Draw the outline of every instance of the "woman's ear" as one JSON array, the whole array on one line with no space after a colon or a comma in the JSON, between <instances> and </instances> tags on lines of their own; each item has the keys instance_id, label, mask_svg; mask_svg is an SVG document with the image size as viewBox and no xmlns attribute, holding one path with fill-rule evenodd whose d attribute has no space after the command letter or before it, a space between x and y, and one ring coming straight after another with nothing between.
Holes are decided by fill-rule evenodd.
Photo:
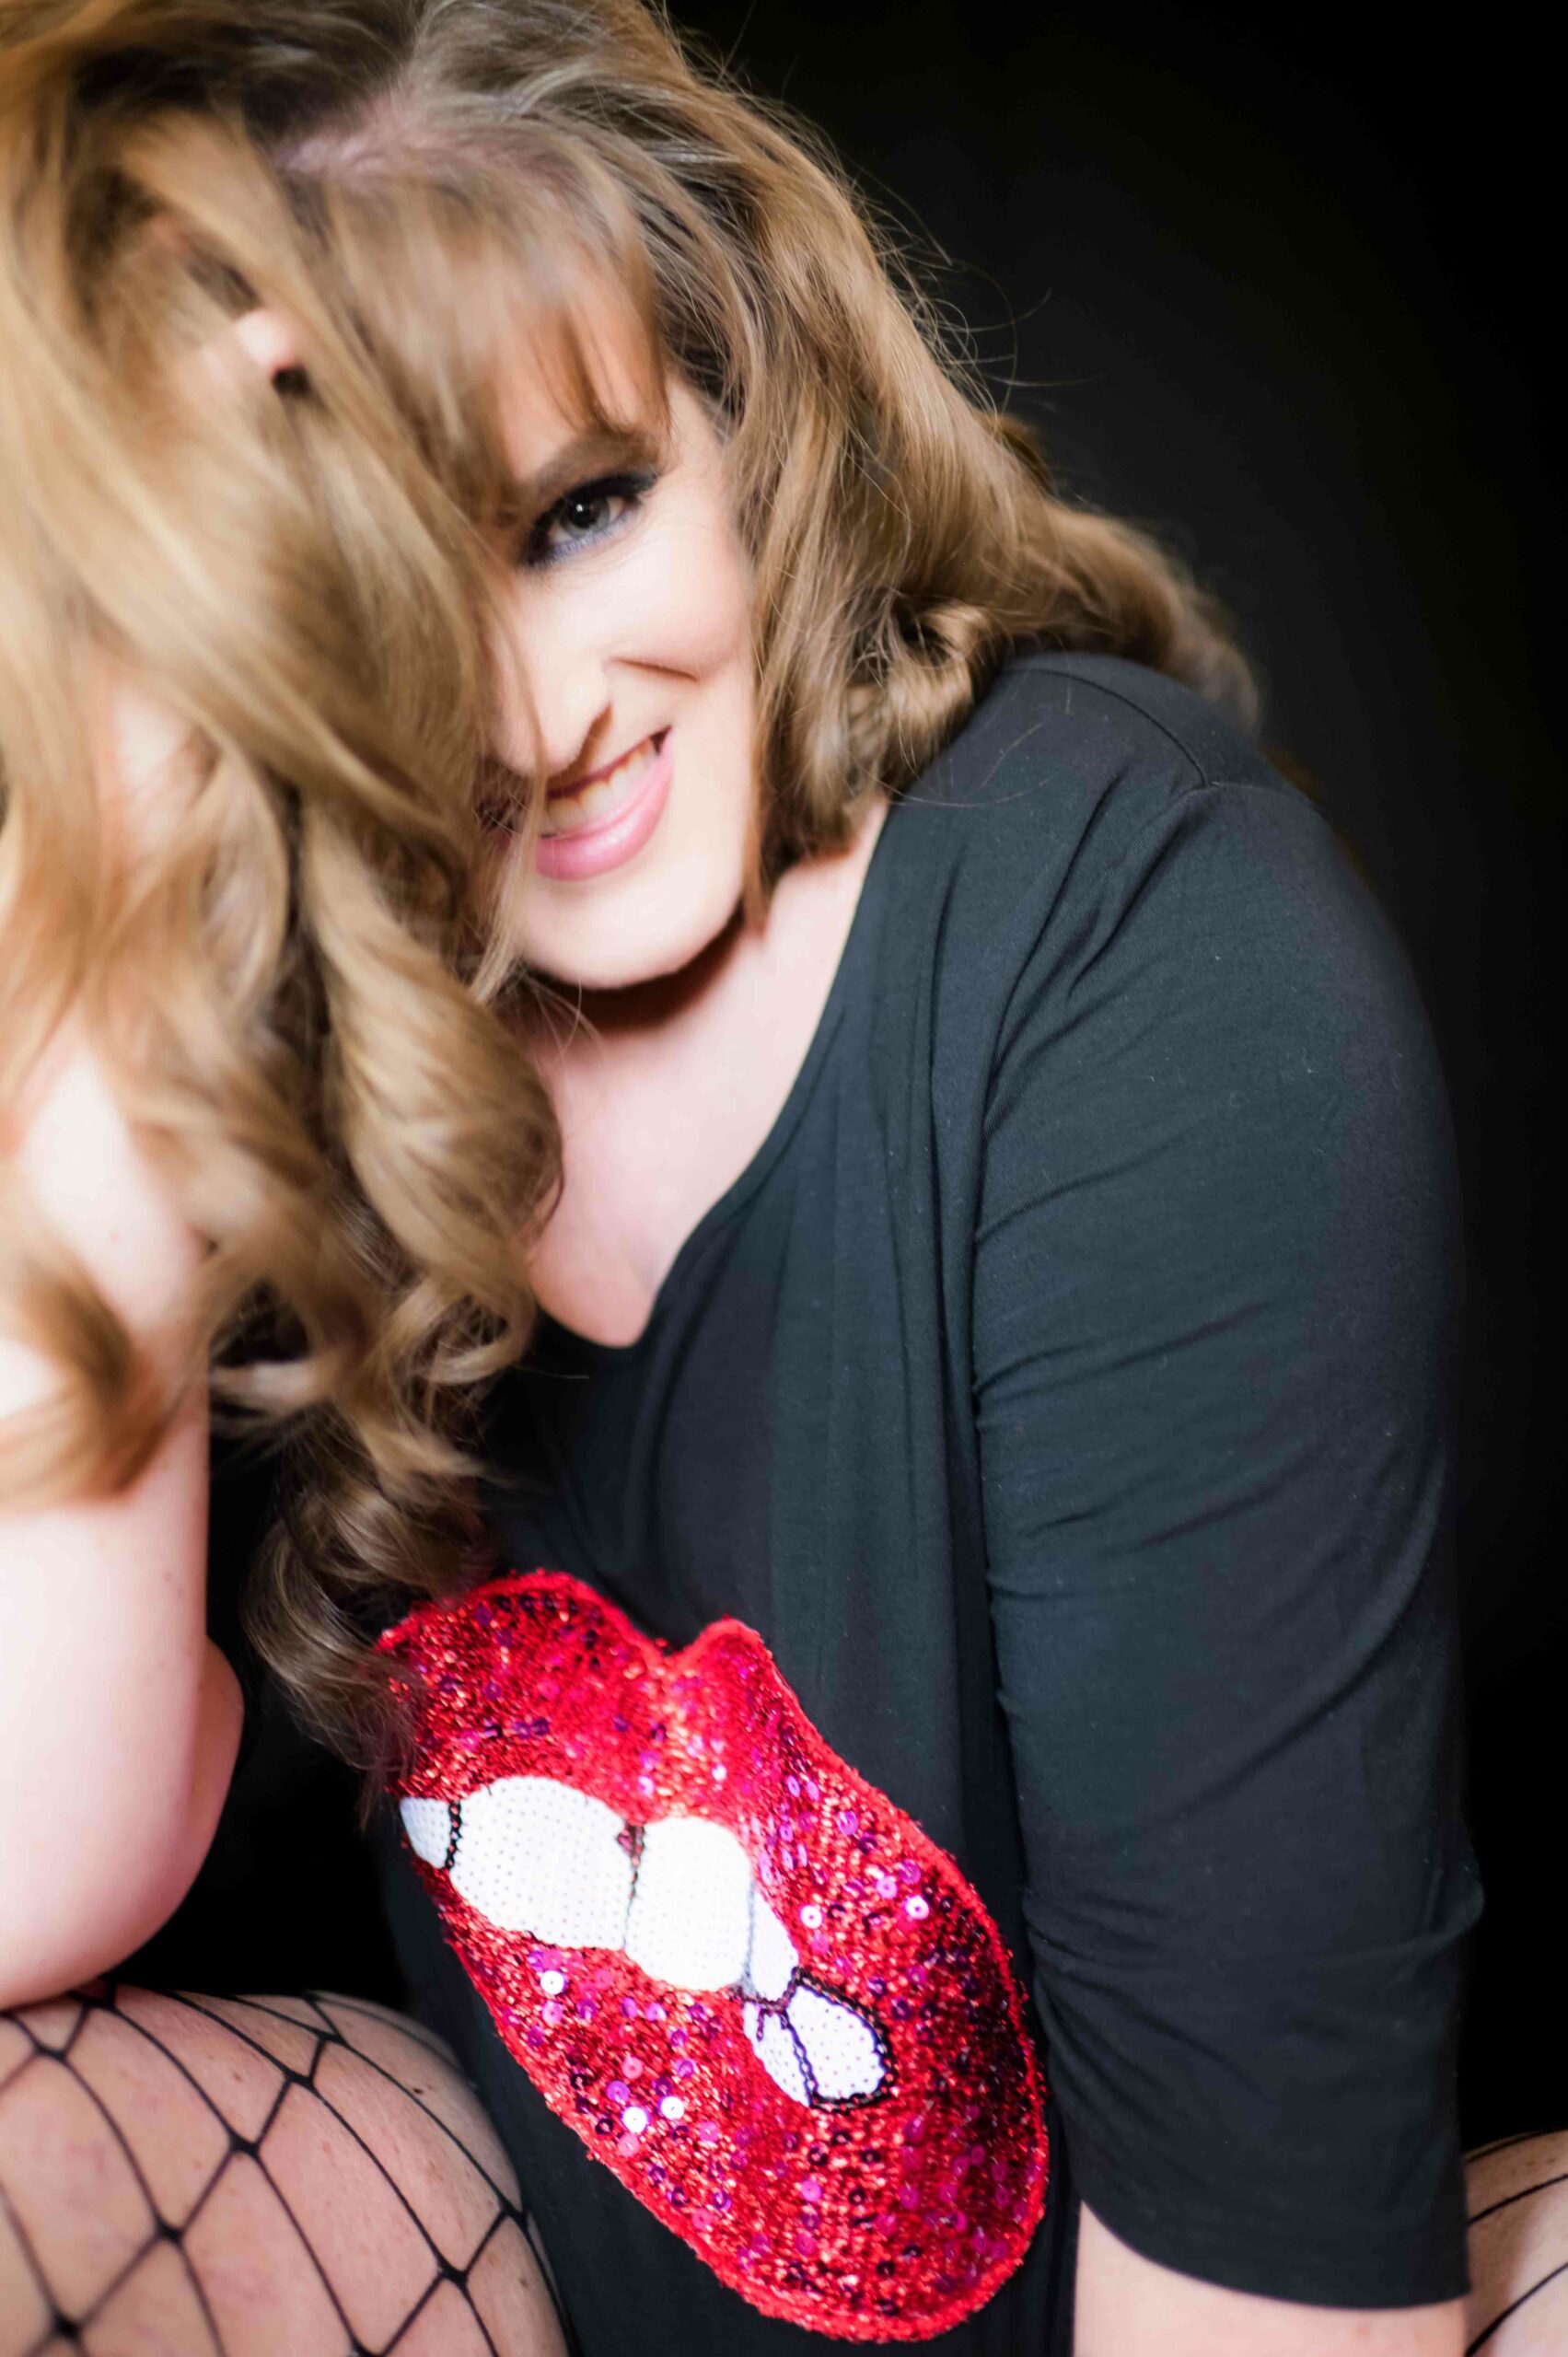
<instances>
[{"instance_id":1,"label":"woman's ear","mask_svg":"<svg viewBox=\"0 0 1568 2357\"><path fill-rule=\"evenodd\" d=\"M268 305L257 304L230 321L219 333L199 346L182 366L192 365L220 387L242 379L258 368L273 383L303 371L303 357L296 331L285 315ZM146 224L143 234L152 243L168 250L191 266L193 255L192 241L181 223L168 215L159 215Z\"/></svg>"},{"instance_id":2,"label":"woman's ear","mask_svg":"<svg viewBox=\"0 0 1568 2357\"><path fill-rule=\"evenodd\" d=\"M304 366L298 342L291 325L277 310L259 306L237 318L217 338L201 347L200 359L211 375L222 385L238 382L242 375L258 368L282 389L287 389L280 381L298 375Z\"/></svg>"},{"instance_id":3,"label":"woman's ear","mask_svg":"<svg viewBox=\"0 0 1568 2357\"><path fill-rule=\"evenodd\" d=\"M301 360L297 340L289 323L277 311L259 307L242 315L234 324L232 333L252 361L275 381L281 375L300 369Z\"/></svg>"}]
</instances>

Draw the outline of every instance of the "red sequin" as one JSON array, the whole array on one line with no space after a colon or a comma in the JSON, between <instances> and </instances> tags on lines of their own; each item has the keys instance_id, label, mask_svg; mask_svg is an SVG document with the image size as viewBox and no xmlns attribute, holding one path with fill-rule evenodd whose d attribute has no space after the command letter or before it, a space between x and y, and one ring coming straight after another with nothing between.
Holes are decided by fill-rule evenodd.
<instances>
[{"instance_id":1,"label":"red sequin","mask_svg":"<svg viewBox=\"0 0 1568 2357\"><path fill-rule=\"evenodd\" d=\"M398 1681L416 1705L416 1762L397 1789L424 1834L415 1866L505 2044L552 2107L639 2199L756 2309L855 2341L920 2340L945 2330L982 2305L1021 2260L1042 2212L1049 2163L1040 2081L1019 1988L995 1925L950 1858L822 1741L754 1631L725 1620L677 1655L646 1639L606 1599L574 1578L543 1572L498 1579L451 1604L421 1608L380 1641L411 1672ZM548 1945L526 1930L501 1930L453 1887L461 1810L440 1864L447 1819L434 1805L467 1804L504 1779L551 1780L525 1790L585 1812L581 1794L615 1814L633 1881L650 1830L673 1818L726 1828L749 1861L758 1910L788 1931L807 2003L848 2059L799 2041L739 1984L699 1992L654 1977L616 1945ZM813 2056L859 2077L860 2093L825 2097L810 2074ZM772 2074L759 2058L764 2033L788 2049Z\"/></svg>"}]
</instances>

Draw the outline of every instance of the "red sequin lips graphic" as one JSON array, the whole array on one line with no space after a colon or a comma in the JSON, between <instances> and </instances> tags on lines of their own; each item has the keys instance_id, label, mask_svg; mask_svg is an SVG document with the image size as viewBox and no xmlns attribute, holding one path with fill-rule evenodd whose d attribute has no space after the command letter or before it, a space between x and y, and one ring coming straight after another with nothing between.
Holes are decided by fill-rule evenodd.
<instances>
[{"instance_id":1,"label":"red sequin lips graphic","mask_svg":"<svg viewBox=\"0 0 1568 2357\"><path fill-rule=\"evenodd\" d=\"M645 1638L604 1598L574 1578L542 1572L497 1579L453 1604L422 1608L382 1639L416 1716L415 1764L397 1786L405 1834L446 1931L511 2051L553 2108L632 2192L755 2308L854 2341L920 2340L943 2331L982 2305L1022 2258L1042 2212L1049 2161L1040 2083L1019 1989L994 1923L951 1861L819 1737L754 1631L726 1620L676 1655Z\"/></svg>"}]
</instances>

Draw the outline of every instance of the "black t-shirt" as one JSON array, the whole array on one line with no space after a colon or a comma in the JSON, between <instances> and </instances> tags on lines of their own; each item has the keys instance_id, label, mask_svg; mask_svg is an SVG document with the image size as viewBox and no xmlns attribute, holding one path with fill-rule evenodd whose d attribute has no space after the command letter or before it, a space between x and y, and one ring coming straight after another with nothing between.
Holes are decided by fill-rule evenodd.
<instances>
[{"instance_id":1,"label":"black t-shirt","mask_svg":"<svg viewBox=\"0 0 1568 2357\"><path fill-rule=\"evenodd\" d=\"M1445 1552L1446 1415L1456 1287L1456 1196L1443 1088L1414 987L1389 928L1312 806L1192 694L1125 661L1047 655L1019 659L885 823L818 1032L766 1143L685 1241L636 1343L602 1347L550 1322L491 1403L499 1568L566 1573L614 1607L607 1653L575 1635L556 1666L572 1696L641 1633L682 1649L726 1618L757 1633L821 1747L953 1861L1015 1960L1029 2009L1020 2034L983 1991L949 2067L954 2098L973 2096L1006 2038L1037 2040L1049 2089L1050 2189L1025 2258L939 2345L1009 2357L1068 2349L1076 2201L1155 2261L1218 2283L1303 2302L1392 2306L1453 2297L1466 2283L1453 2063L1461 1942L1480 1902L1458 1805L1453 1620ZM585 2357L781 2357L822 2337L757 2310L615 2168L658 2124L656 2078L544 2099L447 1938L431 1900L459 1839L427 1796L412 1852L388 1833L386 1881L404 1968L431 2021L457 2043L517 2161ZM906 2242L882 2184L834 2247L850 2278L876 2250L896 2286ZM798 2234L798 2189L748 2163L741 2135L735 2200ZM841 2165L812 2084L793 2087L806 2131L796 2171ZM572 2005L576 1951L549 1927L528 1968ZM1020 2119L999 2096L960 2166L987 2169ZM864 2107L880 2096L842 2014L819 2015L849 2038L837 2062ZM677 2115L662 2214L702 2157ZM660 1809L610 1809L634 1865ZM492 1830L478 1897L504 1921ZM827 1939L787 1920L801 1971ZM843 1993L851 1958L829 1946L820 1979ZM596 1710L588 1701L580 1782L594 1785ZM963 2226L972 2176L940 2191ZM738 2073L726 2138L751 2099ZM762 2105L788 2077L757 2069Z\"/></svg>"}]
</instances>

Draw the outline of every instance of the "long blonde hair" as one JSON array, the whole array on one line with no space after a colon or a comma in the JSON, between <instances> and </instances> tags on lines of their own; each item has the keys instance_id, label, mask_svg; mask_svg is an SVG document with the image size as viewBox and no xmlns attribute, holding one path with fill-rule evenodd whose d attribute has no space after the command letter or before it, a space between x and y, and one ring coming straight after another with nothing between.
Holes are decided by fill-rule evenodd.
<instances>
[{"instance_id":1,"label":"long blonde hair","mask_svg":"<svg viewBox=\"0 0 1568 2357\"><path fill-rule=\"evenodd\" d=\"M365 1640L377 1612L464 1583L485 1560L477 1412L485 1384L525 1349L534 1313L524 1258L559 1174L552 1111L508 1013L527 987L477 889L475 791L494 719L492 530L509 491L494 396L501 339L521 332L571 358L583 407L598 399L571 326L585 271L607 275L641 325L651 362L702 389L726 423L740 525L754 563L759 722L751 915L789 862L842 842L865 795L905 784L955 730L1013 646L1030 641L1124 653L1245 707L1248 672L1214 609L1149 539L1059 497L1033 441L944 350L917 289L813 138L691 58L638 0L30 0L6 8L0 45L0 465L8 501L0 584L0 1108L17 1105L65 1015L80 1009L105 1047L120 1098L210 1249L189 1379L208 1376L215 1411L272 1436L287 1471L248 1609L255 1641L307 1719L350 1756L370 1758L386 1724ZM149 1388L123 1328L11 1177L1 1205L0 1322L48 1352L60 1387L0 1438L0 1496L24 1504L120 1487L148 1461L179 1403ZM110 865L79 698L85 644L145 676L190 726L202 757L187 824L134 878ZM203 402L178 363L257 303L293 322L303 368Z\"/></svg>"}]
</instances>

